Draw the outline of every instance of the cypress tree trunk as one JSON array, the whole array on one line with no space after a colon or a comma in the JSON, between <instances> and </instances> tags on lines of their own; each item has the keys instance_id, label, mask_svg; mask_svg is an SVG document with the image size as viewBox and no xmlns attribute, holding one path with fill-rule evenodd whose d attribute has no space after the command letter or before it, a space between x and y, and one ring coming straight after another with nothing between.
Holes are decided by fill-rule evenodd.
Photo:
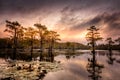
<instances>
[{"instance_id":1,"label":"cypress tree trunk","mask_svg":"<svg viewBox=\"0 0 120 80\"><path fill-rule=\"evenodd\" d=\"M13 56L13 60L17 59L16 58L16 54L17 46L17 39L16 34L16 30L15 28L14 40L14 45Z\"/></svg>"},{"instance_id":2,"label":"cypress tree trunk","mask_svg":"<svg viewBox=\"0 0 120 80\"><path fill-rule=\"evenodd\" d=\"M44 60L43 59L43 54L42 56L43 52L43 39L41 37L40 46L40 61Z\"/></svg>"},{"instance_id":3,"label":"cypress tree trunk","mask_svg":"<svg viewBox=\"0 0 120 80\"><path fill-rule=\"evenodd\" d=\"M54 40L52 38L51 50L51 62L55 61L54 60L53 47L54 49Z\"/></svg>"},{"instance_id":4,"label":"cypress tree trunk","mask_svg":"<svg viewBox=\"0 0 120 80\"><path fill-rule=\"evenodd\" d=\"M31 49L30 54L31 52L30 60L32 60L33 52L33 41L31 39Z\"/></svg>"},{"instance_id":5,"label":"cypress tree trunk","mask_svg":"<svg viewBox=\"0 0 120 80\"><path fill-rule=\"evenodd\" d=\"M53 49L54 42L53 41L53 39L49 45L48 54L50 61L51 62L55 61L54 60Z\"/></svg>"},{"instance_id":6,"label":"cypress tree trunk","mask_svg":"<svg viewBox=\"0 0 120 80\"><path fill-rule=\"evenodd\" d=\"M96 80L95 76L95 74L96 76L95 71L96 73L95 68L96 61L95 56L95 42L94 37L94 33L92 31L92 48L93 60L93 76L94 74L93 80Z\"/></svg>"}]
</instances>

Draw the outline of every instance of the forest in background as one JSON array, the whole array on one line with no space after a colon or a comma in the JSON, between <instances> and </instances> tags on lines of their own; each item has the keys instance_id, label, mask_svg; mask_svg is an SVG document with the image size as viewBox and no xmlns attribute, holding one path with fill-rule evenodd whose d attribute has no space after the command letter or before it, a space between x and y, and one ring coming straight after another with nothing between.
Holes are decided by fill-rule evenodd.
<instances>
[{"instance_id":1,"label":"forest in background","mask_svg":"<svg viewBox=\"0 0 120 80\"><path fill-rule=\"evenodd\" d=\"M33 57L40 57L40 61L42 61L44 56L45 55L50 56L48 57L53 58L56 53L54 53L54 50L67 50L67 53L75 53L75 50L92 50L91 44L93 44L94 43L90 42L86 45L82 43L72 42L60 42L61 39L59 37L60 35L55 31L48 30L46 26L39 23L34 24L34 27L30 27L26 28L22 26L19 22L15 21L10 21L6 20L6 29L3 31L10 34L10 36L6 38L0 38L0 52L1 50L0 56L3 57L11 57L12 59L16 59L16 55L17 56L24 59L28 59L32 60ZM97 50L110 50L108 49L116 50L120 50L120 38L114 40L113 41L111 37L105 39L106 44L96 44L96 41L100 39L101 40L104 38L99 36L100 33L96 32L100 29L98 29L94 26L92 26L90 27L91 31L95 29L95 34L94 36L90 35L93 34L88 32L85 37L87 41L90 41L91 41L92 37L95 38L94 47ZM21 56L25 55L24 56L24 57ZM35 50L36 48L36 52ZM87 39L88 37L88 40Z\"/></svg>"},{"instance_id":2,"label":"forest in background","mask_svg":"<svg viewBox=\"0 0 120 80\"><path fill-rule=\"evenodd\" d=\"M55 42L54 47L56 49L69 49L67 48L73 49L73 48L77 49L86 50L90 49L90 47L91 46L87 45L81 43L73 42ZM12 48L12 42L8 40L10 39L8 38L0 38L0 49L11 48ZM19 43L19 44L18 48L22 49L25 48L29 48L28 42L29 44L29 42L24 40L23 42ZM96 44L96 49L99 50L107 50L108 48L108 44L98 44L97 46ZM37 40L34 40L34 49L38 49L39 47L39 40L35 39ZM112 47L113 50L120 50L120 48L119 44L113 44ZM48 48L48 46L46 45L43 46L46 48Z\"/></svg>"}]
</instances>

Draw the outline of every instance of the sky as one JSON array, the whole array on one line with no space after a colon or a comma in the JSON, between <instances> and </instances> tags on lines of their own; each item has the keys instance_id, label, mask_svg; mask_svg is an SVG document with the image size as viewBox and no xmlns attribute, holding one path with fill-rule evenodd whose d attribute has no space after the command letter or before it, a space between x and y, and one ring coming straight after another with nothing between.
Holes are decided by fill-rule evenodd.
<instances>
[{"instance_id":1,"label":"sky","mask_svg":"<svg viewBox=\"0 0 120 80\"><path fill-rule=\"evenodd\" d=\"M8 36L10 35L4 32L5 26L5 20L16 21L18 21L22 26L27 27L34 27L32 26L36 23L40 23L47 26L49 30L53 30L57 31L60 35L61 41L65 42L68 41L77 42L81 43L86 42L85 36L87 32L87 29L91 26L95 26L100 29L101 36L105 39L104 40L108 37L112 37L114 39L120 37L120 0L0 0L0 37L3 37Z\"/></svg>"}]
</instances>

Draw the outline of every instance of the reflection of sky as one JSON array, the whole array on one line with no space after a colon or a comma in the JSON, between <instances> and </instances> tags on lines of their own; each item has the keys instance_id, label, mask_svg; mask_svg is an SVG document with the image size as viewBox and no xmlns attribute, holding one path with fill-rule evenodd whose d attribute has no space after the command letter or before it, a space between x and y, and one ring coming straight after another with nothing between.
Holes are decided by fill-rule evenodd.
<instances>
[{"instance_id":1,"label":"reflection of sky","mask_svg":"<svg viewBox=\"0 0 120 80\"><path fill-rule=\"evenodd\" d=\"M88 56L90 59L90 55L86 54L82 54L78 56L77 57L76 55L74 59L73 56L69 59L65 59L67 58L63 55L60 55L54 58L56 59L54 60L61 61L62 65L63 63L64 68L65 69L61 71L48 73L44 79L45 80L89 80L88 77L89 74L86 69L86 66L88 62L87 60ZM119 80L120 78L120 64L116 63L116 60L113 64L113 65L108 64L107 61L108 59L106 55L100 55L98 54L96 55L98 63L103 64L105 68L102 69L102 75L101 73L102 79L100 80ZM117 58L115 59L120 59L120 57L115 55L113 56ZM99 50L98 53L100 53ZM118 53L119 52L115 53L118 54ZM104 52L106 53L105 50ZM102 50L101 52L103 52Z\"/></svg>"}]
</instances>

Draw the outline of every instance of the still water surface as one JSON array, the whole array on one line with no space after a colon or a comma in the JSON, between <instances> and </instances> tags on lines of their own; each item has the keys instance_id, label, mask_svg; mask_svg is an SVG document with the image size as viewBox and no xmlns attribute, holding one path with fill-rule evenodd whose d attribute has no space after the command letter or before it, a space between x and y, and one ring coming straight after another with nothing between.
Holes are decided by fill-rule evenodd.
<instances>
[{"instance_id":1,"label":"still water surface","mask_svg":"<svg viewBox=\"0 0 120 80\"><path fill-rule=\"evenodd\" d=\"M79 54L72 54L74 55L69 54L65 55L66 54L60 54L54 57L56 58L53 58L57 61L60 61L62 65L63 68L64 69L56 72L51 72L46 75L43 80L91 80L91 77L87 77L92 74L91 73L87 71L87 67L88 63L89 63L88 58L92 58L92 56L89 50L79 50L77 51L81 53ZM109 51L101 50L100 51L96 51L96 57L97 63L102 64L100 65L104 65L104 68L102 69L101 70L102 73L100 73L101 78L97 79L100 80L120 80L120 52L118 51L112 51L112 54L110 55ZM7 65L7 64L4 60L0 59L0 72L3 71L5 65L6 67ZM1 72L0 74L2 75Z\"/></svg>"},{"instance_id":2,"label":"still water surface","mask_svg":"<svg viewBox=\"0 0 120 80\"><path fill-rule=\"evenodd\" d=\"M86 67L88 63L88 58L91 58L92 56L91 54L90 56L90 51L84 50L86 51L82 50L81 52L85 54L70 55L66 55L62 54L56 56L55 59L56 61L60 61L62 64L64 69L60 71L55 72L51 72L47 74L44 78L44 80L92 80L90 79L92 78L87 76L91 74L88 72ZM96 51L96 56L97 62L105 66L104 67L101 71L103 72L99 75L101 75L101 79L100 77L99 80L120 80L120 52L118 51L113 51L112 56L111 54L110 56L108 51L100 50L102 51Z\"/></svg>"}]
</instances>

